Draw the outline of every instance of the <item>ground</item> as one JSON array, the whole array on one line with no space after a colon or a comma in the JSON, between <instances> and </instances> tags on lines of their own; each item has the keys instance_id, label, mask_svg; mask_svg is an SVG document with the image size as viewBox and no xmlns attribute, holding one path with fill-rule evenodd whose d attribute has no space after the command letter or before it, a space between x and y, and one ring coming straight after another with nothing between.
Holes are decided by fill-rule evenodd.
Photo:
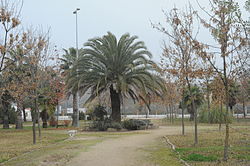
<instances>
[{"instance_id":1,"label":"ground","mask_svg":"<svg viewBox=\"0 0 250 166\"><path fill-rule=\"evenodd\" d=\"M146 133L133 135L119 138L120 139L111 139L104 141L93 147L89 151L80 153L77 157L72 160L68 165L73 166L81 166L84 162L84 166L96 166L100 165L105 166L135 166L139 165L146 166L155 166L156 163L148 161L146 157L150 157L150 152L148 149L152 146L159 144L160 138L165 135L170 135L180 133L180 127L161 127L158 129L152 130L148 130ZM175 156L170 156L173 154L169 153L172 154L164 157L169 157L169 162L175 165L180 165ZM162 146L167 149L168 147L163 142Z\"/></svg>"},{"instance_id":2,"label":"ground","mask_svg":"<svg viewBox=\"0 0 250 166\"><path fill-rule=\"evenodd\" d=\"M205 153L214 153L216 149L223 150L223 127L221 132L218 131L218 125L203 124L199 124L199 129L200 147L196 148L192 147L193 137L193 124L187 123L185 136L181 136L181 131L180 122L176 121L173 125L163 121L158 121L156 122L162 126L157 129L126 132L87 132L79 131L74 138L68 138L67 129L62 128L58 129L50 128L42 131L42 139L38 141L37 145L32 145L32 135L30 127L27 127L23 130L17 131L14 129L6 130L0 129L0 166L17 166L21 165L30 166L79 166L83 166L96 166L100 165L105 166L135 166L139 165L144 166L182 166L178 159L178 155L170 149L163 137L166 136L177 146L177 149L180 153L180 157L185 159L190 153L200 153L206 155ZM240 134L233 132L234 140L236 140L235 144L243 138L249 147L249 142L246 142L250 137L246 136L239 136ZM244 129L249 128L249 122L241 125L231 125L244 133L250 131ZM219 164L214 162L213 163L187 160L187 162L193 165L204 165ZM248 154L250 149L246 147L242 149L235 148L240 152L243 150L248 150L236 156L243 158ZM215 143L217 147L213 149L204 147L205 146L210 146ZM250 165L248 161L244 160L240 165ZM237 151L231 151L236 154ZM219 151L218 156L222 154ZM234 150L234 147L230 148Z\"/></svg>"}]
</instances>

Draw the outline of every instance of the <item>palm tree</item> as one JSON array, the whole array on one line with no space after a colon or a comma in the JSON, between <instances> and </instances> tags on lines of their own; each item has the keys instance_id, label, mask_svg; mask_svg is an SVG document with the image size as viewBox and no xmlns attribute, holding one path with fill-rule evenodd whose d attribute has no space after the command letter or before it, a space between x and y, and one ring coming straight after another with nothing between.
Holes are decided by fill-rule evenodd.
<instances>
[{"instance_id":1,"label":"palm tree","mask_svg":"<svg viewBox=\"0 0 250 166\"><path fill-rule=\"evenodd\" d=\"M136 101L143 97L142 93L147 94L154 94L161 96L164 90L164 82L158 74L157 65L149 59L153 56L147 49L142 41L135 41L139 37L126 34L122 35L118 42L117 38L112 33L108 32L108 34L101 37L90 39L85 44L85 49L83 49L83 56L80 56L78 62L74 67L78 69L69 77L67 84L73 87L78 84L81 95L87 94L85 92L91 92L87 102L92 100L104 93L109 92L111 103L111 110L112 108L111 119L114 121L121 122L121 116L120 107L124 97L130 97ZM75 81L77 76L79 76L79 82Z\"/></svg>"},{"instance_id":2,"label":"palm tree","mask_svg":"<svg viewBox=\"0 0 250 166\"><path fill-rule=\"evenodd\" d=\"M70 77L71 75L71 71L73 67L74 64L76 63L77 59L76 49L74 48L69 48L69 50L64 49L65 55L64 53L63 57L59 59L62 61L61 69L63 70L62 74L66 77ZM73 97L73 119L72 126L77 127L79 119L77 119L78 111L78 102L77 98L78 86L75 84L71 84L76 86L70 86L70 90L68 90L68 95L72 95Z\"/></svg>"},{"instance_id":3,"label":"palm tree","mask_svg":"<svg viewBox=\"0 0 250 166\"><path fill-rule=\"evenodd\" d=\"M201 91L199 87L196 85L195 85L191 87L191 91L190 92L188 88L187 88L184 93L183 103L184 105L187 109L187 110L190 114L190 121L193 121L194 120L194 116L195 110L192 109L192 102L190 93L191 95L192 93L194 100L195 107L197 110L197 107L201 106L203 102L204 98L203 95L204 95Z\"/></svg>"}]
</instances>

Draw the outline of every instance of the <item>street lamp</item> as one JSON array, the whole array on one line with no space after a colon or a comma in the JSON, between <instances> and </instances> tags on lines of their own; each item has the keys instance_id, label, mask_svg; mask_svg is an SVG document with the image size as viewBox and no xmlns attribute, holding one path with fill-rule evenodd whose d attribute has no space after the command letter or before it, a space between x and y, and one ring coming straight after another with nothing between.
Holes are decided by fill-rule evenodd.
<instances>
[{"instance_id":1,"label":"street lamp","mask_svg":"<svg viewBox=\"0 0 250 166\"><path fill-rule=\"evenodd\" d=\"M77 15L79 10L80 12L80 8L76 8L76 10L72 13L76 15L76 55L77 61L79 57L78 48L78 19ZM77 123L77 127L79 127L79 110L80 112L79 107L79 97L78 88L77 90L77 108L78 106L77 111L77 118L76 116ZM77 68L77 77L78 75L78 66Z\"/></svg>"}]
</instances>

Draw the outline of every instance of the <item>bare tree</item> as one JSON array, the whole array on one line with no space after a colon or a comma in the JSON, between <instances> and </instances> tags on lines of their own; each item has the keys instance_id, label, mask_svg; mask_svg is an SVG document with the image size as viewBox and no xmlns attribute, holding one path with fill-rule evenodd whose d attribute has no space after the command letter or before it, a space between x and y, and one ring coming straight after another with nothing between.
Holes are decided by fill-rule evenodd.
<instances>
[{"instance_id":1,"label":"bare tree","mask_svg":"<svg viewBox=\"0 0 250 166\"><path fill-rule=\"evenodd\" d=\"M194 97L191 90L191 87L194 82L196 78L203 74L201 68L200 68L198 59L195 55L195 50L193 47L191 37L195 39L199 31L199 26L195 27L195 22L194 18L195 14L192 10L190 5L185 11L180 11L175 8L168 13L165 12L166 22L166 29L162 24L154 25L155 28L167 35L169 39L170 43L168 44L165 43L162 62L164 67L163 70L168 73L174 76L179 82L181 89L182 96L184 96L184 89L187 87L189 91L189 95L191 96L192 105L192 109L194 113L195 129L195 134L194 145L198 144L197 116L197 109L194 101ZM182 134L184 134L184 103L182 100L181 104L182 112Z\"/></svg>"},{"instance_id":2,"label":"bare tree","mask_svg":"<svg viewBox=\"0 0 250 166\"><path fill-rule=\"evenodd\" d=\"M204 44L193 38L193 45L196 50L196 54L205 60L208 61L211 66L218 75L223 83L225 95L226 111L226 132L224 150L224 160L227 161L228 159L229 137L229 101L230 97L229 90L229 78L231 78L237 74L239 70L240 63L239 63L242 59L237 52L243 49L247 44L247 38L246 34L244 30L244 26L242 26L244 22L241 17L241 13L238 4L231 0L211 0L210 3L210 11L204 10L206 9L200 6L203 11L208 15L209 19L207 20L203 18L198 14L197 15L204 27L209 30L217 45L213 46L212 45ZM221 58L222 64L218 64L219 57ZM208 52L209 47L214 52Z\"/></svg>"}]
</instances>

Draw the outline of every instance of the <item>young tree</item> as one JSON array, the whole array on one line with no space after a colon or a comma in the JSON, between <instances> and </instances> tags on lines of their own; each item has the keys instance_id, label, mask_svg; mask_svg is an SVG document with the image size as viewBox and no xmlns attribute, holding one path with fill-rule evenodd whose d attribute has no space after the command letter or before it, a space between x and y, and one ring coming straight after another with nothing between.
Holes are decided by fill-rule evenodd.
<instances>
[{"instance_id":1,"label":"young tree","mask_svg":"<svg viewBox=\"0 0 250 166\"><path fill-rule=\"evenodd\" d=\"M212 12L207 11L202 7L200 8L208 14L209 20L207 20L198 15L197 15L204 27L208 29L211 33L211 35L214 39L217 45L213 46L206 44L204 44L194 39L192 45L196 50L196 54L209 62L211 66L221 79L223 83L225 95L226 111L226 131L224 151L224 160L227 161L228 159L229 137L229 101L230 97L229 88L229 79L233 74L237 73L239 62L242 58L235 53L245 47L247 43L246 37L246 33L244 33L243 23L240 10L238 4L231 0L214 0L210 2L210 11ZM207 51L209 47L215 51L211 52ZM221 58L222 64L218 64L218 59Z\"/></svg>"},{"instance_id":2,"label":"young tree","mask_svg":"<svg viewBox=\"0 0 250 166\"><path fill-rule=\"evenodd\" d=\"M3 122L3 128L9 128L8 109L12 100L11 96L8 91L5 87L5 83L9 82L7 81L9 80L5 80L2 76L2 72L9 66L5 64L5 63L8 58L10 53L10 49L16 44L16 40L18 40L18 34L14 34L14 30L20 25L19 15L22 8L22 3L24 3L20 0L18 0L14 2L12 2L8 0L1 0L0 3L0 31L1 35L0 40L0 74L1 82L0 91L1 101L3 108L4 117Z\"/></svg>"},{"instance_id":3,"label":"young tree","mask_svg":"<svg viewBox=\"0 0 250 166\"><path fill-rule=\"evenodd\" d=\"M198 144L197 116L197 108L194 101L194 96L191 89L192 85L197 77L203 75L202 70L199 65L197 58L195 55L195 51L192 45L192 41L190 36L195 39L199 30L194 27L195 15L190 6L186 11L182 12L175 8L170 11L169 13L165 13L167 26L169 28L165 28L160 24L154 26L154 27L168 36L169 40L169 45L165 44L164 48L163 57L163 67L164 65L163 71L169 73L175 77L179 82L181 88L182 94L183 99L185 87L187 86L189 91L188 91L190 95L192 104L192 109L194 113L195 129L195 134L194 145ZM182 123L183 129L182 133L184 134L184 104L183 100L181 103L182 113Z\"/></svg>"}]
</instances>

